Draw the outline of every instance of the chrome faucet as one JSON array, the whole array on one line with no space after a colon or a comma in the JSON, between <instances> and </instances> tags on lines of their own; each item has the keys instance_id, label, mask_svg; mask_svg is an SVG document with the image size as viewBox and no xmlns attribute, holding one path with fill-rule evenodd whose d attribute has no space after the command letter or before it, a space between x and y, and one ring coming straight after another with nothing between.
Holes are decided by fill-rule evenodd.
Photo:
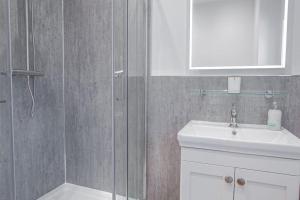
<instances>
[{"instance_id":1,"label":"chrome faucet","mask_svg":"<svg viewBox=\"0 0 300 200\"><path fill-rule=\"evenodd\" d=\"M237 115L237 110L235 104L232 104L231 113L230 111L231 116L230 123L229 127L236 128L238 127L237 119L238 113Z\"/></svg>"}]
</instances>

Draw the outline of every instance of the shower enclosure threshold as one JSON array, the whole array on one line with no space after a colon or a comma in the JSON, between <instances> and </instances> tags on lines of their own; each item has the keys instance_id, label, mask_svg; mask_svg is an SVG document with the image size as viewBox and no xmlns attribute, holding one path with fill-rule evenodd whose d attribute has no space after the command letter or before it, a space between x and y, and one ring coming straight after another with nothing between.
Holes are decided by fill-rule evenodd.
<instances>
[{"instance_id":1,"label":"shower enclosure threshold","mask_svg":"<svg viewBox=\"0 0 300 200\"><path fill-rule=\"evenodd\" d=\"M111 193L98 190L80 186L67 183L60 186L41 197L37 200L112 200L112 195ZM117 195L116 199L119 200L126 200L125 196L121 196Z\"/></svg>"}]
</instances>

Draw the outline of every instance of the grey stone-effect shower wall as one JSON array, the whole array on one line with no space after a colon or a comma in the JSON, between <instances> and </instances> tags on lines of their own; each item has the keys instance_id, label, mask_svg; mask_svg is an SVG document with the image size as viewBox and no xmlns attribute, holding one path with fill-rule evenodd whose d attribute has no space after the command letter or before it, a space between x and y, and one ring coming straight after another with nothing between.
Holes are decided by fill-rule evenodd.
<instances>
[{"instance_id":1,"label":"grey stone-effect shower wall","mask_svg":"<svg viewBox=\"0 0 300 200\"><path fill-rule=\"evenodd\" d=\"M66 117L66 144L67 166L67 182L106 191L112 191L113 176L112 159L112 101L111 97L112 85L111 79L112 67L112 17L112 1L108 0L65 0L64 8L65 46L65 85Z\"/></svg>"},{"instance_id":2,"label":"grey stone-effect shower wall","mask_svg":"<svg viewBox=\"0 0 300 200\"><path fill-rule=\"evenodd\" d=\"M11 94L10 89L11 85L9 76L5 76L0 74L0 100L6 100L6 103L0 103L0 200L12 200L13 196L13 169L12 146L11 118L10 99ZM8 55L9 51L8 46L8 5L6 0L0 0L0 72L8 72L9 68L9 60Z\"/></svg>"},{"instance_id":3,"label":"grey stone-effect shower wall","mask_svg":"<svg viewBox=\"0 0 300 200\"><path fill-rule=\"evenodd\" d=\"M147 192L148 200L179 200L180 180L180 148L177 139L177 133L189 120L201 120L221 122L228 122L230 118L229 112L233 103L237 104L239 123L267 124L267 112L271 105L272 101L266 99L262 96L227 96L211 95L202 97L193 93L193 89L227 89L227 77L150 77L149 82L148 115L148 161L147 166L148 190ZM242 90L256 90L263 91L269 89L287 91L289 95L276 98L283 112L283 125L300 138L300 128L299 124L300 116L300 79L298 75L292 77L243 77L242 82Z\"/></svg>"},{"instance_id":4,"label":"grey stone-effect shower wall","mask_svg":"<svg viewBox=\"0 0 300 200\"><path fill-rule=\"evenodd\" d=\"M30 112L32 103L27 84L27 78L23 77L13 77L13 116L14 136L16 200L31 200L36 199L46 193L65 182L64 161L64 116L63 81L63 63L62 4L62 0L33 0L33 32L35 36L35 64L36 70L46 73L44 77L35 78L34 88L35 98L35 112L32 118ZM15 69L26 69L25 5L23 0L11 0L12 52L12 67Z\"/></svg>"},{"instance_id":5,"label":"grey stone-effect shower wall","mask_svg":"<svg viewBox=\"0 0 300 200\"><path fill-rule=\"evenodd\" d=\"M300 138L300 76L293 76L288 79L287 86L288 96L286 104L287 106L287 114L285 115L284 122L284 126L290 131Z\"/></svg>"}]
</instances>

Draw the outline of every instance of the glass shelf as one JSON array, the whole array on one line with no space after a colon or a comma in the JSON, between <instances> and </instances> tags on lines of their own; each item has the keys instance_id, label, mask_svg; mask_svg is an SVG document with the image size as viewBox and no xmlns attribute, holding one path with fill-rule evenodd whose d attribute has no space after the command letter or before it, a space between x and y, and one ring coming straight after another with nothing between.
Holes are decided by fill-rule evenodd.
<instances>
[{"instance_id":1,"label":"glass shelf","mask_svg":"<svg viewBox=\"0 0 300 200\"><path fill-rule=\"evenodd\" d=\"M203 96L208 96L208 95L212 96L212 95L216 96L220 95L218 96L262 96L266 98L266 99L270 99L276 96L283 97L283 96L287 96L289 94L285 91L275 91L271 90L261 91L249 91L251 90L242 91L239 93L228 93L228 90L210 90L198 89L194 89L190 92L194 95Z\"/></svg>"}]
</instances>

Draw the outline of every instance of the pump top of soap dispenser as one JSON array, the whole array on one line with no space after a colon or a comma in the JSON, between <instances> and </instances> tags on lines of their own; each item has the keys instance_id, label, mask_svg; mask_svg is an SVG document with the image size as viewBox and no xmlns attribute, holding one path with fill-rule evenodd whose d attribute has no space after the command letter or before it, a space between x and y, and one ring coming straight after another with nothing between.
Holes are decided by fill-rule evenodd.
<instances>
[{"instance_id":1,"label":"pump top of soap dispenser","mask_svg":"<svg viewBox=\"0 0 300 200\"><path fill-rule=\"evenodd\" d=\"M278 105L276 101L274 101L273 104L273 108L274 110L278 110Z\"/></svg>"}]
</instances>

